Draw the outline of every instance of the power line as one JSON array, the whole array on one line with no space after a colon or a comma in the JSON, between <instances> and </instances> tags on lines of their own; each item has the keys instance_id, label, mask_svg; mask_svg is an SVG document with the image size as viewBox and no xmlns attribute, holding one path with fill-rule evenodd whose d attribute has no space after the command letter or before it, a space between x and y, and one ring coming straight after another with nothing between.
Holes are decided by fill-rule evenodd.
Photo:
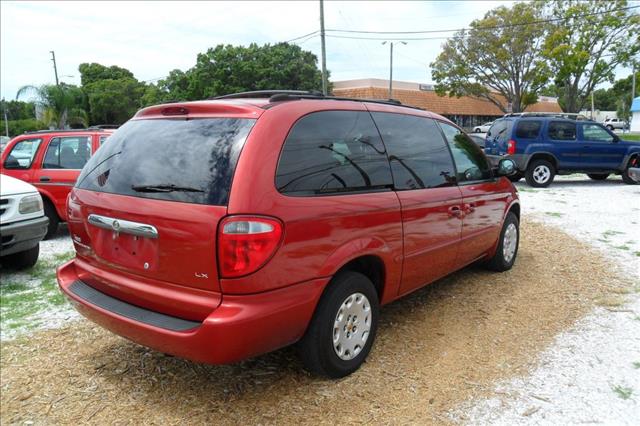
<instances>
[{"instance_id":1,"label":"power line","mask_svg":"<svg viewBox=\"0 0 640 426\"><path fill-rule=\"evenodd\" d=\"M291 39L284 42L284 43L288 43L307 37L307 36L316 35L321 32L319 31L321 30L317 30L307 34Z\"/></svg>"}]
</instances>

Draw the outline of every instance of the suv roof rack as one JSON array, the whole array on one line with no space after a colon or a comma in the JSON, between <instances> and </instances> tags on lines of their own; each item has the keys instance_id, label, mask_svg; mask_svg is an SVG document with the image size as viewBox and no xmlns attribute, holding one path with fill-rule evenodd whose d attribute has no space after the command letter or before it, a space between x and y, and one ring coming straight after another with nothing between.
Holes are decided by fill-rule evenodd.
<instances>
[{"instance_id":1,"label":"suv roof rack","mask_svg":"<svg viewBox=\"0 0 640 426\"><path fill-rule=\"evenodd\" d=\"M582 114L576 113L568 113L560 112L562 113L554 112L523 112L519 113L509 113L504 115L503 117L549 117L562 118L574 120L580 120L591 121L589 118Z\"/></svg>"},{"instance_id":2,"label":"suv roof rack","mask_svg":"<svg viewBox=\"0 0 640 426\"><path fill-rule=\"evenodd\" d=\"M357 102L367 102L391 105L421 110L422 108L404 105L398 100L394 99L375 99L353 98L324 95L318 91L288 90L261 90L259 91L250 91L231 94L210 98L213 100L235 99L258 98L268 98L270 103L285 101L289 101L305 99L324 100L354 101Z\"/></svg>"},{"instance_id":3,"label":"suv roof rack","mask_svg":"<svg viewBox=\"0 0 640 426\"><path fill-rule=\"evenodd\" d=\"M33 131L25 131L24 134L33 134L56 133L74 133L92 131L97 131L102 130L113 129L118 128L118 126L112 127L102 127L105 126L113 126L111 125L102 125L98 126L92 126L87 128L77 129L49 129Z\"/></svg>"}]
</instances>

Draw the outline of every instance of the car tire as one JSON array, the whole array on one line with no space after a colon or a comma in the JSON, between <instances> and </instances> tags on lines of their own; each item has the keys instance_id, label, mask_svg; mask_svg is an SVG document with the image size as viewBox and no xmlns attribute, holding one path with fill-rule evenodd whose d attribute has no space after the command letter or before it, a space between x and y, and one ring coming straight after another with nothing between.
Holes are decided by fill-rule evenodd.
<instances>
[{"instance_id":1,"label":"car tire","mask_svg":"<svg viewBox=\"0 0 640 426\"><path fill-rule=\"evenodd\" d=\"M45 199L44 204L44 211L45 215L49 220L47 231L46 235L45 235L44 239L47 240L53 237L57 233L58 227L60 220L56 210L52 203Z\"/></svg>"},{"instance_id":2,"label":"car tire","mask_svg":"<svg viewBox=\"0 0 640 426\"><path fill-rule=\"evenodd\" d=\"M298 345L300 357L307 370L315 374L335 378L347 376L357 370L365 360L371 349L376 335L379 311L379 304L377 292L369 278L359 272L345 271L336 275L325 290L319 302L314 315L304 336Z\"/></svg>"},{"instance_id":3,"label":"car tire","mask_svg":"<svg viewBox=\"0 0 640 426\"><path fill-rule=\"evenodd\" d=\"M553 182L555 175L555 168L549 161L540 159L542 160L535 160L530 162L525 173L525 178L528 185L539 188L548 187Z\"/></svg>"},{"instance_id":4,"label":"car tire","mask_svg":"<svg viewBox=\"0 0 640 426\"><path fill-rule=\"evenodd\" d=\"M475 128L474 131L474 133L481 133L481 129L479 128Z\"/></svg>"},{"instance_id":5,"label":"car tire","mask_svg":"<svg viewBox=\"0 0 640 426\"><path fill-rule=\"evenodd\" d=\"M37 262L39 255L39 244L38 244L30 249L3 257L3 263L12 268L19 269L25 269L33 267Z\"/></svg>"},{"instance_id":6,"label":"car tire","mask_svg":"<svg viewBox=\"0 0 640 426\"><path fill-rule=\"evenodd\" d=\"M588 177L593 180L598 181L606 180L608 178L609 174L610 173L606 173L604 174L587 174Z\"/></svg>"},{"instance_id":7,"label":"car tire","mask_svg":"<svg viewBox=\"0 0 640 426\"><path fill-rule=\"evenodd\" d=\"M612 131L614 130L614 126L610 125L605 126L610 130Z\"/></svg>"},{"instance_id":8,"label":"car tire","mask_svg":"<svg viewBox=\"0 0 640 426\"><path fill-rule=\"evenodd\" d=\"M514 183L520 181L523 177L524 176L522 173L518 172L515 174L507 177L510 181Z\"/></svg>"},{"instance_id":9,"label":"car tire","mask_svg":"<svg viewBox=\"0 0 640 426\"><path fill-rule=\"evenodd\" d=\"M499 272L503 272L511 269L517 256L520 237L519 230L519 221L517 217L513 212L509 212L506 217L499 238L495 254L485 263L485 267L490 270Z\"/></svg>"},{"instance_id":10,"label":"car tire","mask_svg":"<svg viewBox=\"0 0 640 426\"><path fill-rule=\"evenodd\" d=\"M629 168L634 167L640 167L640 157L636 156L630 160L624 170L621 174L622 179L625 184L634 185L636 185L640 183L632 179L629 175Z\"/></svg>"}]
</instances>

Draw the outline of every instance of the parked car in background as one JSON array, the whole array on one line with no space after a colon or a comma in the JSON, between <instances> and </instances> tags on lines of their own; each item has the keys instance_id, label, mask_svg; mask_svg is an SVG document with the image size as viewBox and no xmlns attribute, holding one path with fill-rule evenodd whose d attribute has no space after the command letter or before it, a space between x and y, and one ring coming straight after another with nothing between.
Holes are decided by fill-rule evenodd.
<instances>
[{"instance_id":1,"label":"parked car in background","mask_svg":"<svg viewBox=\"0 0 640 426\"><path fill-rule=\"evenodd\" d=\"M607 118L602 124L610 130L619 129L624 129L626 128L626 124L624 120L616 118Z\"/></svg>"},{"instance_id":2,"label":"parked car in background","mask_svg":"<svg viewBox=\"0 0 640 426\"><path fill-rule=\"evenodd\" d=\"M510 270L518 252L520 207L516 189L503 175L515 171L515 162L505 159L493 170L482 152L457 125L438 115L389 102L339 99L306 92L260 92L228 96L218 100L161 105L145 108L113 134L83 170L68 200L68 225L76 251L76 258L57 269L59 286L83 315L112 331L156 350L197 361L218 364L235 362L298 342L303 363L313 372L339 378L356 370L367 357L376 335L380 307L471 263L482 262L492 271Z\"/></svg>"},{"instance_id":3,"label":"parked car in background","mask_svg":"<svg viewBox=\"0 0 640 426\"><path fill-rule=\"evenodd\" d=\"M622 139L601 124L591 121L565 115L537 113L508 114L496 121L487 134L485 149L487 155L497 158L511 157L518 165L518 173L513 179L519 179L524 176L529 185L535 187L546 187L551 184L556 174L586 173L592 180L603 180L612 174L620 174L626 184L636 184L628 175L630 167L637 167L640 157L640 142L628 141Z\"/></svg>"},{"instance_id":4,"label":"parked car in background","mask_svg":"<svg viewBox=\"0 0 640 426\"><path fill-rule=\"evenodd\" d=\"M0 254L0 263L5 266L21 269L34 266L38 260L39 252L39 243L47 232L48 220L44 214L42 198L35 187L23 181L4 175L0 174L0 235L1 239Z\"/></svg>"},{"instance_id":5,"label":"parked car in background","mask_svg":"<svg viewBox=\"0 0 640 426\"><path fill-rule=\"evenodd\" d=\"M488 122L481 125L474 127L474 133L484 133L488 132L488 131L493 124L495 122Z\"/></svg>"},{"instance_id":6,"label":"parked car in background","mask_svg":"<svg viewBox=\"0 0 640 426\"><path fill-rule=\"evenodd\" d=\"M66 199L82 168L93 154L113 131L104 129L81 129L79 130L50 130L25 133L11 140L3 151L0 157L0 172L32 184L37 188L43 199L45 213L49 220L48 232L45 238L49 238L56 233L60 222L67 220Z\"/></svg>"}]
</instances>

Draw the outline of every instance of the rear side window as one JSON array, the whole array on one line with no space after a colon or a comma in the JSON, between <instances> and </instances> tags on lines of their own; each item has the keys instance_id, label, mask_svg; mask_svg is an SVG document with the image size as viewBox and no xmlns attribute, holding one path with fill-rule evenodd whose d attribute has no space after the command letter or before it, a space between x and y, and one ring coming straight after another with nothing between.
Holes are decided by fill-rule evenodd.
<instances>
[{"instance_id":1,"label":"rear side window","mask_svg":"<svg viewBox=\"0 0 640 426\"><path fill-rule=\"evenodd\" d=\"M33 139L27 139L17 142L13 147L6 158L3 166L8 169L26 169L30 168L39 146L43 139L35 138Z\"/></svg>"},{"instance_id":2,"label":"rear side window","mask_svg":"<svg viewBox=\"0 0 640 426\"><path fill-rule=\"evenodd\" d=\"M498 141L502 141L506 142L510 137L513 126L513 122L510 120L506 120L496 120L489 130L487 134L487 138L495 139Z\"/></svg>"},{"instance_id":3,"label":"rear side window","mask_svg":"<svg viewBox=\"0 0 640 426\"><path fill-rule=\"evenodd\" d=\"M213 205L226 205L233 175L239 154L250 131L255 123L254 119L220 118L186 120L172 119L131 120L117 130L89 161L79 176L77 187L88 190L154 199Z\"/></svg>"},{"instance_id":4,"label":"rear side window","mask_svg":"<svg viewBox=\"0 0 640 426\"><path fill-rule=\"evenodd\" d=\"M89 159L91 155L91 138L87 136L81 136L79 137L70 137L52 138L47 148L42 167L46 169L82 169Z\"/></svg>"},{"instance_id":5,"label":"rear side window","mask_svg":"<svg viewBox=\"0 0 640 426\"><path fill-rule=\"evenodd\" d=\"M279 191L285 194L300 196L391 189L392 179L385 149L377 130L369 113L356 111L321 111L304 116L295 123L285 141L280 157L276 173L276 185Z\"/></svg>"},{"instance_id":6,"label":"rear side window","mask_svg":"<svg viewBox=\"0 0 640 426\"><path fill-rule=\"evenodd\" d=\"M471 181L485 180L492 178L491 169L487 159L480 148L464 133L455 127L445 123L439 122L441 127L449 144L457 170L457 180L461 183Z\"/></svg>"},{"instance_id":7,"label":"rear side window","mask_svg":"<svg viewBox=\"0 0 640 426\"><path fill-rule=\"evenodd\" d=\"M548 138L556 140L576 140L576 124L571 122L560 122L554 121L549 123L548 130Z\"/></svg>"},{"instance_id":8,"label":"rear side window","mask_svg":"<svg viewBox=\"0 0 640 426\"><path fill-rule=\"evenodd\" d=\"M614 139L612 135L603 128L596 124L585 124L582 126L584 139L589 141L608 142L612 142Z\"/></svg>"},{"instance_id":9,"label":"rear side window","mask_svg":"<svg viewBox=\"0 0 640 426\"><path fill-rule=\"evenodd\" d=\"M389 161L393 175L395 188L401 190L449 186L455 184L455 171L450 153L436 123L431 119L423 117L389 113L371 113L382 136L384 143L388 150Z\"/></svg>"},{"instance_id":10,"label":"rear side window","mask_svg":"<svg viewBox=\"0 0 640 426\"><path fill-rule=\"evenodd\" d=\"M541 126L541 121L536 121L522 120L517 123L516 128L515 134L516 138L529 139L535 139L538 137Z\"/></svg>"}]
</instances>

